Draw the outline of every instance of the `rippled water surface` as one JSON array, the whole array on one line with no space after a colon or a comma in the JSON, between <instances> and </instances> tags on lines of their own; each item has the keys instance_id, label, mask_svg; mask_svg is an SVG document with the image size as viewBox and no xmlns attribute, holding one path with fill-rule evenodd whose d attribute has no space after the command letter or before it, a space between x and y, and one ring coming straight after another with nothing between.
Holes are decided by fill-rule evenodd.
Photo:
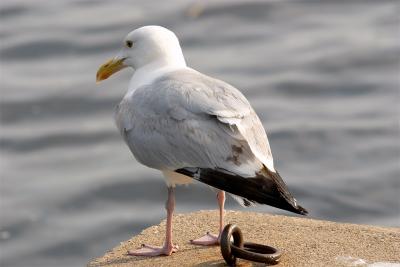
<instances>
[{"instance_id":1,"label":"rippled water surface","mask_svg":"<svg viewBox=\"0 0 400 267\"><path fill-rule=\"evenodd\" d=\"M179 35L188 64L203 72L227 81L239 88L249 99L266 127L277 167L298 200L311 211L312 217L337 221L400 227L399 189L400 177L399 111L399 1L226 1L222 2L154 1L22 1L2 0L0 4L1 113L0 266L82 266L91 258L102 255L105 251L164 217L163 203L166 197L166 188L159 172L139 165L133 158L114 127L113 109L125 92L132 71L126 70L99 85L95 85L95 73L99 65L118 51L123 37L132 29L149 24L164 25ZM198 184L177 189L177 212L216 208L215 194L205 186ZM288 214L262 205L250 210ZM226 207L233 209L242 209L230 198Z\"/></svg>"}]
</instances>

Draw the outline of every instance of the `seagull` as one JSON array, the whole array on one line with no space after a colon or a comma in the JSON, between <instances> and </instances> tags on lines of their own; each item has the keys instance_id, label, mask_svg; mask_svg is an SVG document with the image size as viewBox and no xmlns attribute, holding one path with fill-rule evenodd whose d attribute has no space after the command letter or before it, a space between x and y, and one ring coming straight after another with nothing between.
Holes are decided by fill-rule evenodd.
<instances>
[{"instance_id":1,"label":"seagull","mask_svg":"<svg viewBox=\"0 0 400 267\"><path fill-rule=\"evenodd\" d=\"M160 247L145 244L140 248L128 251L129 255L146 256L170 255L178 250L172 239L172 222L175 205L175 197L174 192L176 185L188 184L196 180L206 184L216 189L219 208L219 235L209 233L190 242L197 245L217 245L224 225L223 221L224 213L225 191L244 206L250 206L256 203L264 204L303 215L307 214L306 210L297 203L274 166L273 159L267 136L260 119L243 94L233 86L225 82L205 75L187 66L177 37L172 31L160 26L144 26L129 33L123 41L122 48L118 54L99 68L96 77L97 82L107 79L113 74L127 67L133 68L134 72L129 84L129 89L115 110L115 120L120 133L137 161L148 167L160 170L165 178L168 189L168 197L166 203L167 219L164 245Z\"/></svg>"}]
</instances>

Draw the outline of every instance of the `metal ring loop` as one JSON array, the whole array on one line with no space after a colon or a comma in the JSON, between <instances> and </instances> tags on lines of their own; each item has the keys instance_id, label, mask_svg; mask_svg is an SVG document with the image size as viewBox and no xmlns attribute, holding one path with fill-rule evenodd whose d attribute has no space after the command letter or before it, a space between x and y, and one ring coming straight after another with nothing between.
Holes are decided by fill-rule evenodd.
<instances>
[{"instance_id":1,"label":"metal ring loop","mask_svg":"<svg viewBox=\"0 0 400 267\"><path fill-rule=\"evenodd\" d=\"M226 262L230 266L234 266L236 263L236 258L240 258L257 262L272 264L277 264L279 259L282 254L280 250L270 246L249 242L243 243L243 236L241 231L237 225L228 224L224 229L221 235L221 251L222 255ZM233 235L233 245L230 240Z\"/></svg>"},{"instance_id":2,"label":"metal ring loop","mask_svg":"<svg viewBox=\"0 0 400 267\"><path fill-rule=\"evenodd\" d=\"M231 248L232 254L236 256L238 258L240 258L257 262L273 264L276 264L281 255L281 253L279 250L272 247L255 243L245 242L244 245L244 249L239 248L231 244Z\"/></svg>"},{"instance_id":3,"label":"metal ring loop","mask_svg":"<svg viewBox=\"0 0 400 267\"><path fill-rule=\"evenodd\" d=\"M233 225L229 224L227 225L226 225L221 234L220 246L222 255L224 259L229 266L234 266L236 262L236 258L237 257L232 254L231 246L232 246L231 242L231 238L233 235L233 243L235 247L239 248L243 248L243 236L241 231L237 225Z\"/></svg>"}]
</instances>

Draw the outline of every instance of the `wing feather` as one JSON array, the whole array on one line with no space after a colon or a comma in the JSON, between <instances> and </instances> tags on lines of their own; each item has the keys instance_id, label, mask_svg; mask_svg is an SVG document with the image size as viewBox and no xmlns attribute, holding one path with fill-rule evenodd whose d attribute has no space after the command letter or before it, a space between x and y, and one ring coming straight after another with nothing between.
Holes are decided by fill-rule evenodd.
<instances>
[{"instance_id":1,"label":"wing feather","mask_svg":"<svg viewBox=\"0 0 400 267\"><path fill-rule=\"evenodd\" d=\"M185 167L223 168L244 176L253 175L265 165L274 172L273 161L267 137L261 122L245 97L238 90L226 83L209 77L192 70L174 72L160 78L151 84L137 89L134 94L124 99L117 108L116 117L117 124L126 141L134 155L141 163L153 168L174 170Z\"/></svg>"},{"instance_id":2,"label":"wing feather","mask_svg":"<svg viewBox=\"0 0 400 267\"><path fill-rule=\"evenodd\" d=\"M115 117L117 125L126 142L137 160L146 166L168 172L173 171L188 176L232 194L244 205L250 205L254 202L266 204L305 215L307 211L297 204L278 173L274 169L272 156L266 133L260 120L245 97L235 88L223 82L209 77L192 70L184 70L168 74L126 96L117 108Z\"/></svg>"}]
</instances>

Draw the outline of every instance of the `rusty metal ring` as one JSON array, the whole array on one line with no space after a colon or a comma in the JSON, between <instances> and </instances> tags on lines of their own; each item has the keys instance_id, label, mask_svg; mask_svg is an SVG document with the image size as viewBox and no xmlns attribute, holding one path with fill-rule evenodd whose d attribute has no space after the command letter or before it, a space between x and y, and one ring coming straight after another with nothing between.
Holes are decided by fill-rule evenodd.
<instances>
[{"instance_id":1,"label":"rusty metal ring","mask_svg":"<svg viewBox=\"0 0 400 267\"><path fill-rule=\"evenodd\" d=\"M237 257L232 254L232 249L231 238L233 235L233 243L236 248L243 248L243 235L241 231L237 225L233 225L229 224L227 225L226 225L221 234L220 243L221 252L224 259L229 266L234 266L236 262L236 258Z\"/></svg>"},{"instance_id":2,"label":"rusty metal ring","mask_svg":"<svg viewBox=\"0 0 400 267\"><path fill-rule=\"evenodd\" d=\"M228 224L224 229L221 235L220 248L221 246L221 252L224 259L229 266L235 266L236 262L236 258L240 258L257 262L272 264L277 264L281 255L281 251L273 247L249 242L243 242L243 235L241 231L237 225ZM233 244L230 242L233 236Z\"/></svg>"}]
</instances>

